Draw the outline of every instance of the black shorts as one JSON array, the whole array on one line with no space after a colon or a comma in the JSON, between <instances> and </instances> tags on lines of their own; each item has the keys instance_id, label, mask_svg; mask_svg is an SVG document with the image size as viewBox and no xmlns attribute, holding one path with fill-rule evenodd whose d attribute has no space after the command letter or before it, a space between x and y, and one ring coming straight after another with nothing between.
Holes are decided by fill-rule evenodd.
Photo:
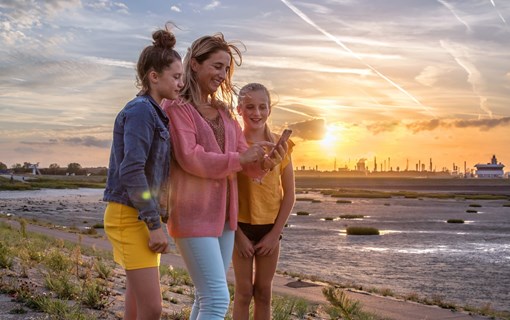
<instances>
[{"instance_id":1,"label":"black shorts","mask_svg":"<svg viewBox=\"0 0 510 320\"><path fill-rule=\"evenodd\" d=\"M274 225L275 224L253 225L248 223L244 223L240 222L238 224L239 227L248 238L251 242L257 243L267 234L271 231ZM280 236L280 240L282 238L281 234Z\"/></svg>"}]
</instances>

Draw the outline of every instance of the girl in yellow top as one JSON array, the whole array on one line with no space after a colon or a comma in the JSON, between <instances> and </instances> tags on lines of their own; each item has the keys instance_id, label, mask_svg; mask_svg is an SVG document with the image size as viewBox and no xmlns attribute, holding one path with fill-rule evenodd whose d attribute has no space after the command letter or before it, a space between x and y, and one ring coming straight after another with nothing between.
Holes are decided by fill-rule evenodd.
<instances>
[{"instance_id":1,"label":"girl in yellow top","mask_svg":"<svg viewBox=\"0 0 510 320\"><path fill-rule=\"evenodd\" d=\"M294 144L289 140L287 144L287 153L282 162L272 169L263 179L261 183L256 182L246 175L238 174L239 205L238 228L235 235L235 247L233 255L233 263L235 274L235 285L233 318L237 320L249 319L249 308L252 298L254 299L253 320L271 319L271 303L272 281L275 273L279 255L281 233L284 227L295 202L295 184L291 154ZM270 94L264 85L256 83L251 83L240 89L237 110L242 117L244 124L243 132L248 143L252 144L261 141L277 142L279 136L271 133L266 123L271 111Z\"/></svg>"}]
</instances>

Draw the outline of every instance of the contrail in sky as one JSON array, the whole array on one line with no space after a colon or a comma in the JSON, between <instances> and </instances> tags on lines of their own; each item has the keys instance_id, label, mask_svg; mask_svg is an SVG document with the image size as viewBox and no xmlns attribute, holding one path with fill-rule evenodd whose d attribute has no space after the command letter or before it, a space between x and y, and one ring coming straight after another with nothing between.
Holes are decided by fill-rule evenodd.
<instances>
[{"instance_id":1,"label":"contrail in sky","mask_svg":"<svg viewBox=\"0 0 510 320\"><path fill-rule=\"evenodd\" d=\"M311 118L315 118L315 117L303 112L302 112L289 108L278 106L277 108L281 110L283 110L300 115L301 115Z\"/></svg>"},{"instance_id":2,"label":"contrail in sky","mask_svg":"<svg viewBox=\"0 0 510 320\"><path fill-rule=\"evenodd\" d=\"M446 7L446 8L450 10L450 11L460 23L462 23L467 28L468 32L472 32L472 30L468 24L468 23L461 19L456 13L453 6L445 1L441 0L439 0L437 1Z\"/></svg>"},{"instance_id":3,"label":"contrail in sky","mask_svg":"<svg viewBox=\"0 0 510 320\"><path fill-rule=\"evenodd\" d=\"M496 10L500 18L506 26L507 24L507 22L506 21L500 12L496 7L496 5L494 1L495 0L490 0L491 3Z\"/></svg>"},{"instance_id":4,"label":"contrail in sky","mask_svg":"<svg viewBox=\"0 0 510 320\"><path fill-rule=\"evenodd\" d=\"M378 75L407 96L417 104L424 108L428 112L434 116L433 112L427 107L422 104L412 95L400 86L384 75L367 63L358 55L350 49L334 36L319 26L309 18L309 17L296 7L286 0L280 0L290 9L304 21L310 25L340 46L354 57L360 61Z\"/></svg>"}]
</instances>

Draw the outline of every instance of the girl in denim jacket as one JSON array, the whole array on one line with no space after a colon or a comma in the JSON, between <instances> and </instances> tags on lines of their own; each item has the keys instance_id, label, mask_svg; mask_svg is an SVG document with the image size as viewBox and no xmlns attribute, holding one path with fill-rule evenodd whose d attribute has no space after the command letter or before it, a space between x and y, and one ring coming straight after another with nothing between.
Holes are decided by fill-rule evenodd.
<instances>
[{"instance_id":1,"label":"girl in denim jacket","mask_svg":"<svg viewBox=\"0 0 510 320\"><path fill-rule=\"evenodd\" d=\"M125 314L123 319L160 319L162 311L162 303L159 278L160 255L167 250L168 238L162 227L162 222L166 222L167 210L159 201L160 197L165 195L170 162L170 137L168 129L168 118L160 106L163 99L176 99L183 85L181 56L173 49L176 42L175 36L166 28L153 33L153 44L145 48L140 55L137 65L137 79L141 92L119 112L114 122L113 139L106 187L103 199L108 202L104 217L105 231L113 247L114 259L126 270Z\"/></svg>"}]
</instances>

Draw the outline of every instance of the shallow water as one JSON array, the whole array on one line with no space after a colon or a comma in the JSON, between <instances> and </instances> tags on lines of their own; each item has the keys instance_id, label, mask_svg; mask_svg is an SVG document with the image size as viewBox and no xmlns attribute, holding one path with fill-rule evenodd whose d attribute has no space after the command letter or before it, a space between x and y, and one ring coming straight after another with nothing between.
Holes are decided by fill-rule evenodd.
<instances>
[{"instance_id":1,"label":"shallow water","mask_svg":"<svg viewBox=\"0 0 510 320\"><path fill-rule=\"evenodd\" d=\"M293 212L308 211L310 216L292 215L289 220L290 227L285 229L279 269L314 275L333 282L347 283L351 282L364 287L387 288L397 293L404 294L416 293L420 296L435 297L461 305L482 306L488 304L499 310L510 310L510 208L501 206L506 200L479 201L448 199L409 199L403 198L381 199L351 199L353 204L337 204L335 198L318 194L305 196L320 199L320 203L297 201ZM347 236L344 229L348 226L369 226L379 228L381 236ZM337 217L345 214L365 215L364 219L324 221L324 217ZM464 219L464 224L446 224L447 219ZM468 207L473 203L482 204L480 208ZM467 209L479 211L477 213L466 213Z\"/></svg>"},{"instance_id":2,"label":"shallow water","mask_svg":"<svg viewBox=\"0 0 510 320\"><path fill-rule=\"evenodd\" d=\"M460 305L483 306L490 303L494 309L510 311L510 223L510 208L501 206L506 200L412 199L401 198L381 199L351 199L353 204L337 204L336 199L317 193L307 193L306 197L321 200L321 202L297 201L293 211L308 211L310 216L291 215L288 228L284 230L279 270L312 275L326 280L342 283L354 283L364 287L387 288L398 294L416 293L421 297L435 297ZM99 189L80 189L76 190L0 191L0 212L70 226L85 227L102 222L105 203L101 201L103 191ZM369 226L379 228L381 236L347 236L344 229L348 226ZM324 218L335 218L345 214L363 215L364 219L324 221ZM465 224L447 224L446 219L465 219ZM475 203L483 206L478 208L468 206ZM479 211L476 213L466 213L467 209Z\"/></svg>"}]
</instances>

